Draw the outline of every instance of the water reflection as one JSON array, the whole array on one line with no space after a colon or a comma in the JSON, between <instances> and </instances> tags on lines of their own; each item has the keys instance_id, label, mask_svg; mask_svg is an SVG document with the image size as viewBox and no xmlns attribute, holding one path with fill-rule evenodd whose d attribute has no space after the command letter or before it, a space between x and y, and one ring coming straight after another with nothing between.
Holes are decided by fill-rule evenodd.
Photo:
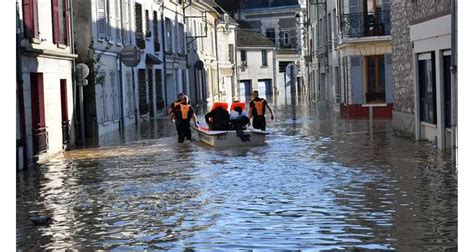
<instances>
[{"instance_id":1,"label":"water reflection","mask_svg":"<svg viewBox=\"0 0 474 252\"><path fill-rule=\"evenodd\" d=\"M174 250L195 249L348 249L352 248L408 251L422 249L434 249L457 248L457 174L448 159L427 144L394 137L390 120L375 120L373 139L369 133L367 120L343 120L330 111L299 101L296 121L291 120L291 107L273 98L272 103L276 111L276 120L269 123L272 133L266 146L229 149L214 149L201 144L176 144L174 128L165 121L141 125L139 129L126 133L120 141L114 140L109 146L71 151L35 170L19 173L17 177L17 248L22 249L34 248L45 249L87 248L92 249L170 249ZM49 214L55 221L49 226L34 226L29 219L34 214Z\"/></svg>"}]
</instances>

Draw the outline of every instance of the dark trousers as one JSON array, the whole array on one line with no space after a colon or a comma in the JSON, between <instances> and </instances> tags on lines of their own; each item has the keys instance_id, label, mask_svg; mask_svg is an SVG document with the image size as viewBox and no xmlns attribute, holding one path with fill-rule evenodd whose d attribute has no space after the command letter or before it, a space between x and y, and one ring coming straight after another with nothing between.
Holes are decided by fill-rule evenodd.
<instances>
[{"instance_id":1,"label":"dark trousers","mask_svg":"<svg viewBox=\"0 0 474 252\"><path fill-rule=\"evenodd\" d=\"M253 123L252 125L254 129L259 129L265 131L266 127L266 123L265 116L254 116L253 119Z\"/></svg>"},{"instance_id":2,"label":"dark trousers","mask_svg":"<svg viewBox=\"0 0 474 252\"><path fill-rule=\"evenodd\" d=\"M178 135L178 142L181 143L186 139L191 141L191 136L190 121L186 120L187 121L182 120L184 121L177 121L176 124L176 128Z\"/></svg>"},{"instance_id":3,"label":"dark trousers","mask_svg":"<svg viewBox=\"0 0 474 252\"><path fill-rule=\"evenodd\" d=\"M237 133L237 136L239 136L243 135L243 131L245 127L249 122L249 118L246 116L241 116L233 120L231 120L231 123L233 127L233 129L235 129Z\"/></svg>"}]
</instances>

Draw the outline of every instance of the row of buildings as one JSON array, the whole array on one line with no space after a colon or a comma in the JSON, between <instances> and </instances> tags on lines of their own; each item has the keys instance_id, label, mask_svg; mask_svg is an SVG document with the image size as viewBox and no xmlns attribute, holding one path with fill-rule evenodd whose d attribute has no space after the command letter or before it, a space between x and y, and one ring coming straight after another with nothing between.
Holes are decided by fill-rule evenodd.
<instances>
[{"instance_id":1,"label":"row of buildings","mask_svg":"<svg viewBox=\"0 0 474 252\"><path fill-rule=\"evenodd\" d=\"M16 0L17 16L17 169L22 169L61 151L86 142L100 143L101 137L115 131L166 115L166 108L180 92L187 93L193 104L198 105L217 100L230 100L239 96L235 59L236 51L236 29L238 25L227 12L212 0L93 0L83 1L61 0ZM122 63L121 52L128 45L138 47L141 58L137 66L129 67ZM89 74L85 80L79 77L79 64L88 66Z\"/></svg>"},{"instance_id":2,"label":"row of buildings","mask_svg":"<svg viewBox=\"0 0 474 252\"><path fill-rule=\"evenodd\" d=\"M307 36L309 46L305 48L305 65L309 78L308 95L311 100L330 105L344 117L368 117L368 106L374 106L374 116L379 117L391 117L397 131L418 140L434 141L440 149L456 148L457 83L456 70L456 31L455 0L432 1L428 0L307 0L307 10L301 17Z\"/></svg>"}]
</instances>

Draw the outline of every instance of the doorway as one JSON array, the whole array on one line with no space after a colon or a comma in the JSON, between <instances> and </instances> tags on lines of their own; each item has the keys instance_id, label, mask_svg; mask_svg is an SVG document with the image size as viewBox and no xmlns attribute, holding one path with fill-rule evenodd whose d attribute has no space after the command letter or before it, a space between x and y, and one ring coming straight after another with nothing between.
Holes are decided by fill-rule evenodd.
<instances>
[{"instance_id":1,"label":"doorway","mask_svg":"<svg viewBox=\"0 0 474 252\"><path fill-rule=\"evenodd\" d=\"M371 56L365 56L366 84L365 83L366 97L366 103L385 103L385 68L384 55L373 55Z\"/></svg>"},{"instance_id":2,"label":"doorway","mask_svg":"<svg viewBox=\"0 0 474 252\"><path fill-rule=\"evenodd\" d=\"M32 122L33 144L33 156L37 156L42 153L46 152L48 148L48 134L45 121L45 110L43 78L43 73L30 73L31 87L31 108Z\"/></svg>"},{"instance_id":3,"label":"doorway","mask_svg":"<svg viewBox=\"0 0 474 252\"><path fill-rule=\"evenodd\" d=\"M63 140L63 144L68 144L70 140L70 122L68 114L68 108L67 87L67 83L66 79L60 79L60 86L61 104L62 132Z\"/></svg>"}]
</instances>

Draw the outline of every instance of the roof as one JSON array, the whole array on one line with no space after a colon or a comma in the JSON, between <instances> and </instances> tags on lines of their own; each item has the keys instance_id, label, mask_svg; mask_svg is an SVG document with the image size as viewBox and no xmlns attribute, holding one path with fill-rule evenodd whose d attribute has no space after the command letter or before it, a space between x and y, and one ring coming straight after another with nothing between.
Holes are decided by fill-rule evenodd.
<instances>
[{"instance_id":1,"label":"roof","mask_svg":"<svg viewBox=\"0 0 474 252\"><path fill-rule=\"evenodd\" d=\"M275 45L272 41L261 34L260 33L247 30L239 29L238 27L237 32L237 47L255 47L262 46L271 47L275 47Z\"/></svg>"},{"instance_id":2,"label":"roof","mask_svg":"<svg viewBox=\"0 0 474 252\"><path fill-rule=\"evenodd\" d=\"M219 20L222 21L224 20L223 16L225 15L223 14L227 14L229 18L229 24L238 26L239 25L231 16L228 12L213 0L200 0L204 3L212 7L218 12L220 16Z\"/></svg>"}]
</instances>

